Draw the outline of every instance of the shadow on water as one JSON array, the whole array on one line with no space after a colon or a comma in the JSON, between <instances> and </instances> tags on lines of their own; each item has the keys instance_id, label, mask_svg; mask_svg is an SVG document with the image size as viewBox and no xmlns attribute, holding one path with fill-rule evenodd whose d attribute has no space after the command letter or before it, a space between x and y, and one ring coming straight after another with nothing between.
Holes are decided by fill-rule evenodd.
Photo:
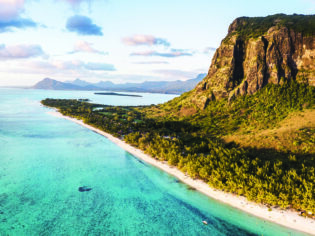
<instances>
[{"instance_id":1,"label":"shadow on water","mask_svg":"<svg viewBox=\"0 0 315 236\"><path fill-rule=\"evenodd\" d=\"M204 226L213 228L217 230L223 234L229 236L252 236L257 235L241 228L226 221L212 215L208 215L204 213L199 209L184 201L178 198L173 195L167 194L168 198L169 198L178 203L178 204L183 206L188 210L200 218L200 222L205 221L208 223Z\"/></svg>"}]
</instances>

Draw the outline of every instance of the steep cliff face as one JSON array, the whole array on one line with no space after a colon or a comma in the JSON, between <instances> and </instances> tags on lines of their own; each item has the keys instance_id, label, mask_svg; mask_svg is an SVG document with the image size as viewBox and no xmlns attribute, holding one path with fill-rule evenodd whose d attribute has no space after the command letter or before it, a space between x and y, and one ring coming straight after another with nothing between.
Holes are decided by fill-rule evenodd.
<instances>
[{"instance_id":1,"label":"steep cliff face","mask_svg":"<svg viewBox=\"0 0 315 236\"><path fill-rule=\"evenodd\" d=\"M278 84L288 80L295 79L300 82L306 82L315 87L315 15L309 16L295 15L291 16L283 15L273 15L275 16L251 18L244 17L236 19L230 26L226 37L214 54L208 74L203 81L199 83L188 98L193 103L201 109L205 108L210 100L226 97L232 100L235 96L254 93L269 83Z\"/></svg>"}]
</instances>

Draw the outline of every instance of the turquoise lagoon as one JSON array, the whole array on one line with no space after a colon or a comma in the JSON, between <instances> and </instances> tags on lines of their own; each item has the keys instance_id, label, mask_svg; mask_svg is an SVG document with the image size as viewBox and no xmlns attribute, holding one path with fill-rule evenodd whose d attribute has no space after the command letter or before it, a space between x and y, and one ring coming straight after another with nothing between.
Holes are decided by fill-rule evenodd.
<instances>
[{"instance_id":1,"label":"turquoise lagoon","mask_svg":"<svg viewBox=\"0 0 315 236\"><path fill-rule=\"evenodd\" d=\"M96 96L91 92L30 90L18 89L0 89L0 235L190 235L303 235L303 234L260 219L209 198L193 190L173 177L139 160L100 135L70 121L47 114L49 109L40 105L39 100L46 98L88 98L95 102L114 105L140 105L161 103L171 99L175 95L145 94L141 97ZM93 189L87 192L78 192L79 186L87 186ZM207 221L208 225L202 224L203 219Z\"/></svg>"}]
</instances>

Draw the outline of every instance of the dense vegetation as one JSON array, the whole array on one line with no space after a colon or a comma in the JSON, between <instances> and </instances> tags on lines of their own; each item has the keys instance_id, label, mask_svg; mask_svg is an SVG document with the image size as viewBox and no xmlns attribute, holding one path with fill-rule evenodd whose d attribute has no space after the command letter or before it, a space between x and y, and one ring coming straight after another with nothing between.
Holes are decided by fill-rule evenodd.
<instances>
[{"instance_id":1,"label":"dense vegetation","mask_svg":"<svg viewBox=\"0 0 315 236\"><path fill-rule=\"evenodd\" d=\"M229 103L226 98L218 101L210 103L204 111L199 111L187 118L182 116L181 120L187 120L203 127L204 133L220 136L232 133L236 130L244 127L245 131L259 128L264 129L275 126L289 114L294 111L300 111L306 108L313 108L315 99L314 94L314 87L292 81L293 82L287 82L280 86L269 84L263 89L253 95L241 96ZM170 119L177 119L180 115L180 111L183 107L195 106L192 104L186 104L181 102L185 99L186 94L183 95L161 105L161 109L147 108L146 113L153 117L160 112L159 116L166 116Z\"/></svg>"},{"instance_id":2,"label":"dense vegetation","mask_svg":"<svg viewBox=\"0 0 315 236\"><path fill-rule=\"evenodd\" d=\"M310 141L303 150L293 151L289 149L285 150L246 148L242 148L234 143L224 143L221 136L241 131L250 132L277 126L291 112L314 108L314 87L310 87L305 84L290 82L283 85L268 85L254 95L238 97L230 102L223 100L211 102L206 109L190 116L180 116L179 98L159 106L141 107L121 107L105 106L74 100L45 99L41 102L47 106L58 108L60 112L66 115L82 119L87 123L112 134L141 149L155 158L165 161L193 177L202 179L213 187L237 194L246 196L250 200L266 204L270 206L291 207L300 210L314 218L315 208L315 172L314 133L314 128L301 133L301 139Z\"/></svg>"},{"instance_id":3,"label":"dense vegetation","mask_svg":"<svg viewBox=\"0 0 315 236\"><path fill-rule=\"evenodd\" d=\"M278 14L265 17L242 17L237 19L241 22L237 25L236 31L241 35L247 37L256 37L260 36L264 34L272 27L277 25L280 26L284 26L295 31L301 33L305 36L311 36L315 34L315 15L299 15L295 14L293 15Z\"/></svg>"}]
</instances>

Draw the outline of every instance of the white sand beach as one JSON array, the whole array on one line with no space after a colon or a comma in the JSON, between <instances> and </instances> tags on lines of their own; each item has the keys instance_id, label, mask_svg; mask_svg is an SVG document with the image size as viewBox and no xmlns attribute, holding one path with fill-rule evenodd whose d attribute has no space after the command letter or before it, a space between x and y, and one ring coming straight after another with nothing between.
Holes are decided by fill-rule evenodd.
<instances>
[{"instance_id":1,"label":"white sand beach","mask_svg":"<svg viewBox=\"0 0 315 236\"><path fill-rule=\"evenodd\" d=\"M290 228L312 235L315 235L315 220L313 219L307 218L300 216L298 212L291 210L284 210L272 208L270 212L267 207L256 203L250 202L243 197L210 188L206 183L200 180L195 180L186 175L175 167L171 167L165 162L159 161L146 154L142 151L109 134L84 123L80 120L65 116L60 113L52 110L49 114L72 121L104 136L117 145L138 158L174 176L183 182L199 191L200 192L212 198L239 209L253 215L278 224Z\"/></svg>"}]
</instances>

